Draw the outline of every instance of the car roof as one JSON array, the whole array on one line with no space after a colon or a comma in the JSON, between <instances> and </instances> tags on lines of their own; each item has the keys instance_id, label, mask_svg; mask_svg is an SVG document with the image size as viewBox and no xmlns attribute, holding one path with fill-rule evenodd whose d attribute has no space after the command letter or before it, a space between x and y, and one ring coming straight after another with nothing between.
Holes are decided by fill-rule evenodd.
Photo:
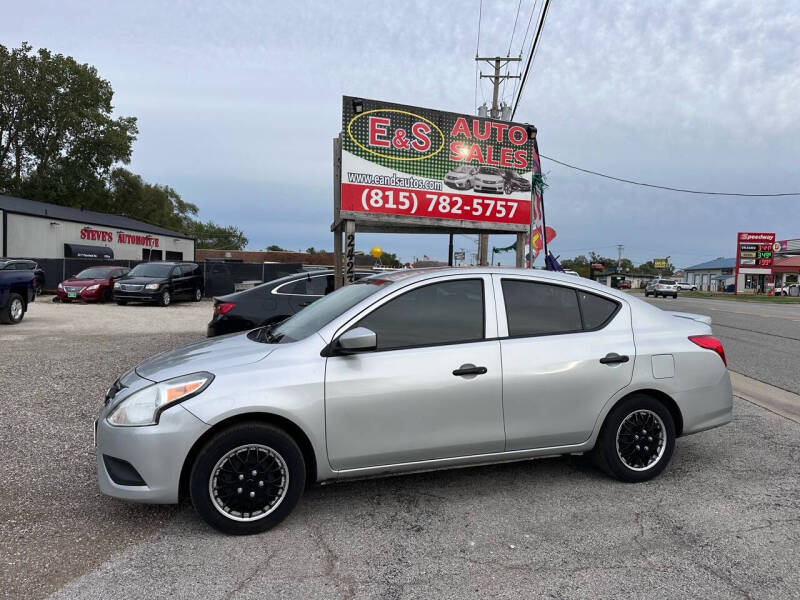
<instances>
[{"instance_id":1,"label":"car roof","mask_svg":"<svg viewBox=\"0 0 800 600\"><path fill-rule=\"evenodd\" d=\"M617 292L612 288L592 280L566 273L536 269L529 269L483 266L481 267L433 267L417 269L407 269L373 275L370 279L379 279L388 281L409 283L451 275L461 275L473 273L477 275L488 274L493 274L531 278L547 283L562 283L573 287L578 286L599 291L606 294L627 300L631 297L623 292Z\"/></svg>"}]
</instances>

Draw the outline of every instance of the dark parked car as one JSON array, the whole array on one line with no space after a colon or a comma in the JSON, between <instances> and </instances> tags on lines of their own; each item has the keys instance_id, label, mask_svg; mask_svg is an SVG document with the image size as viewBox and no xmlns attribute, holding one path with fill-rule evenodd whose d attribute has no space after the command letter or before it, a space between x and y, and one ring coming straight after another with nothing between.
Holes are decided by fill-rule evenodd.
<instances>
[{"instance_id":1,"label":"dark parked car","mask_svg":"<svg viewBox=\"0 0 800 600\"><path fill-rule=\"evenodd\" d=\"M58 284L57 295L60 301L67 302L74 300L80 300L90 302L95 301L106 302L112 299L114 281L128 274L130 268L115 266L97 266L88 268Z\"/></svg>"},{"instance_id":2,"label":"dark parked car","mask_svg":"<svg viewBox=\"0 0 800 600\"><path fill-rule=\"evenodd\" d=\"M27 259L18 259L0 258L0 270L6 270L33 271L35 278L35 292L38 296L42 293L45 283L45 273L35 261Z\"/></svg>"},{"instance_id":3,"label":"dark parked car","mask_svg":"<svg viewBox=\"0 0 800 600\"><path fill-rule=\"evenodd\" d=\"M30 302L35 300L36 279L33 271L29 269L1 269L0 274L0 323L9 324L16 324L22 320Z\"/></svg>"},{"instance_id":4,"label":"dark parked car","mask_svg":"<svg viewBox=\"0 0 800 600\"><path fill-rule=\"evenodd\" d=\"M294 274L265 283L249 289L214 298L214 314L206 329L208 337L250 330L260 326L281 322L316 300L334 291L334 275L332 270L321 270ZM356 278L360 279L372 274L371 272L356 272Z\"/></svg>"},{"instance_id":5,"label":"dark parked car","mask_svg":"<svg viewBox=\"0 0 800 600\"><path fill-rule=\"evenodd\" d=\"M130 302L153 302L167 307L173 300L182 298L197 301L201 300L204 288L202 272L199 266L193 263L173 262L150 262L137 265L125 276L114 282L113 297L117 304L124 305Z\"/></svg>"},{"instance_id":6,"label":"dark parked car","mask_svg":"<svg viewBox=\"0 0 800 600\"><path fill-rule=\"evenodd\" d=\"M509 170L504 170L504 178L510 187L510 191L531 191L531 182L527 179L514 172Z\"/></svg>"}]
</instances>

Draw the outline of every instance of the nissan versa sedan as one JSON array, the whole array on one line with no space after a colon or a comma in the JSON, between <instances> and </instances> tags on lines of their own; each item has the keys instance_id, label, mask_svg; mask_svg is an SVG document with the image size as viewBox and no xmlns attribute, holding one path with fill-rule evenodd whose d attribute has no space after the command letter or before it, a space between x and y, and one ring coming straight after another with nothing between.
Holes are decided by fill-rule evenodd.
<instances>
[{"instance_id":1,"label":"nissan versa sedan","mask_svg":"<svg viewBox=\"0 0 800 600\"><path fill-rule=\"evenodd\" d=\"M121 376L108 390L96 430L96 463L100 490L110 496L143 502L172 503L187 492L199 514L212 526L231 534L249 534L269 529L290 514L307 485L361 477L526 459L553 454L588 453L602 470L624 482L641 482L660 474L671 460L677 438L730 422L733 394L721 344L712 336L709 317L663 311L623 292L560 273L480 267L475 269L418 269L371 276L323 297L279 325L194 343L151 358Z\"/></svg>"}]
</instances>

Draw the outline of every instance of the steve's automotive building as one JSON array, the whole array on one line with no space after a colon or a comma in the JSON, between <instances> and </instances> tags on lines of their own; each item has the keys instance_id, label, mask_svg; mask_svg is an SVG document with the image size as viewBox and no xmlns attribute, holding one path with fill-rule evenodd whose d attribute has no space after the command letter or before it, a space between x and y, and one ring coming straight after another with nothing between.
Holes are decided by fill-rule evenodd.
<instances>
[{"instance_id":1,"label":"steve's automotive building","mask_svg":"<svg viewBox=\"0 0 800 600\"><path fill-rule=\"evenodd\" d=\"M83 258L141 260L194 260L194 240L180 233L125 217L0 195L0 242L1 256L38 259L55 258Z\"/></svg>"}]
</instances>

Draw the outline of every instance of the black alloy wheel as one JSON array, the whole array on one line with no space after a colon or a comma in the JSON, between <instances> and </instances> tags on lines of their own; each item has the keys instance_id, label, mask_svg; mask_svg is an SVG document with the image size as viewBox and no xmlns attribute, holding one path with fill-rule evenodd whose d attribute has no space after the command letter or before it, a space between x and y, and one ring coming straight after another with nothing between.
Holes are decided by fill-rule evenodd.
<instances>
[{"instance_id":1,"label":"black alloy wheel","mask_svg":"<svg viewBox=\"0 0 800 600\"><path fill-rule=\"evenodd\" d=\"M162 291L159 300L159 304L164 307L170 306L171 300L171 296L170 291L166 289Z\"/></svg>"},{"instance_id":2,"label":"black alloy wheel","mask_svg":"<svg viewBox=\"0 0 800 600\"><path fill-rule=\"evenodd\" d=\"M305 462L298 446L286 432L274 426L262 423L243 423L222 431L212 438L197 455L190 476L190 493L193 504L202 518L213 527L226 533L240 535L258 533L271 528L286 518L296 505L305 487L306 473Z\"/></svg>"},{"instance_id":3,"label":"black alloy wheel","mask_svg":"<svg viewBox=\"0 0 800 600\"><path fill-rule=\"evenodd\" d=\"M199 288L195 288L193 292L193 298L192 298L194 302L198 302L201 301L202 297L202 292Z\"/></svg>"},{"instance_id":4,"label":"black alloy wheel","mask_svg":"<svg viewBox=\"0 0 800 600\"><path fill-rule=\"evenodd\" d=\"M660 402L647 394L632 394L618 403L607 416L596 443L592 455L597 465L609 474L625 482L636 482L645 481L658 475L666 468L674 451L675 441L675 427L671 412Z\"/></svg>"}]
</instances>

